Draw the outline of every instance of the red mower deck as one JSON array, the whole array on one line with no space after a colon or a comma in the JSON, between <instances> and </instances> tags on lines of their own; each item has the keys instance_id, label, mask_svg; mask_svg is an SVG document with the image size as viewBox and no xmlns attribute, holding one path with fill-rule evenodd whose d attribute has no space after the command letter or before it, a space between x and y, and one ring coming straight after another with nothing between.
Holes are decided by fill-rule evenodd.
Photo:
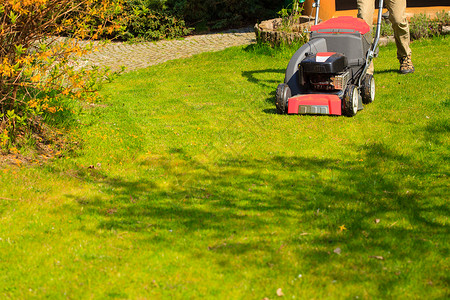
<instances>
[{"instance_id":1,"label":"red mower deck","mask_svg":"<svg viewBox=\"0 0 450 300\"><path fill-rule=\"evenodd\" d=\"M289 98L288 110L287 114L321 114L338 115L342 115L341 108L341 100L338 96L334 95L324 94L311 94L309 95L300 95Z\"/></svg>"}]
</instances>

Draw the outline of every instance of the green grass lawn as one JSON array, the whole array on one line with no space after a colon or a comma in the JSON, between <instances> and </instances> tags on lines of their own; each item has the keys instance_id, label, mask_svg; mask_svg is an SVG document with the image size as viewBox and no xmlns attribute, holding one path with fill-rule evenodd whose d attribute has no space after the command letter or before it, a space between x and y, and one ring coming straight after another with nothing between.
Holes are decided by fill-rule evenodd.
<instances>
[{"instance_id":1,"label":"green grass lawn","mask_svg":"<svg viewBox=\"0 0 450 300\"><path fill-rule=\"evenodd\" d=\"M284 293L283 299L361 298L445 298L449 296L449 88L449 36L412 43L416 72L411 75L399 75L395 45L383 47L376 61L377 99L353 118L318 116L275 115L274 91L284 78L284 71L294 49L276 52L251 46L204 54L125 74L104 89L106 101L84 110L71 134L82 141L78 150L42 165L3 166L0 172L0 298L186 299L278 299L277 289Z\"/></svg>"}]
</instances>

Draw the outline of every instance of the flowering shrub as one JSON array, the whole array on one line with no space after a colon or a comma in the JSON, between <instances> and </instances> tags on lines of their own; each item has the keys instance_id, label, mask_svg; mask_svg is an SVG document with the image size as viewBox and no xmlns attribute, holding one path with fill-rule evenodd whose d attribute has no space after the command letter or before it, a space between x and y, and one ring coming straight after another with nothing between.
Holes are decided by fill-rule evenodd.
<instances>
[{"instance_id":1,"label":"flowering shrub","mask_svg":"<svg viewBox=\"0 0 450 300\"><path fill-rule=\"evenodd\" d=\"M111 16L116 15L122 9L121 0L4 0L0 8L0 147L7 148L19 134L38 130L44 119L51 118L69 108L72 101L94 101L100 80L110 75L107 70L79 68L76 63L76 58L96 49L92 45L84 40L87 36L94 38L100 34L120 29L120 22L111 22ZM100 25L91 26L93 17L103 21ZM63 32L71 32L66 38L56 37Z\"/></svg>"}]
</instances>

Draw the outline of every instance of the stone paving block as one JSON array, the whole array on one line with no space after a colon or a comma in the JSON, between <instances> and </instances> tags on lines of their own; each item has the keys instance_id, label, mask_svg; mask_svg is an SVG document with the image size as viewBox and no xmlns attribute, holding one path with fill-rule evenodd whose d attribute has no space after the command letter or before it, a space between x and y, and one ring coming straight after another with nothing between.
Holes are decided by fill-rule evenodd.
<instances>
[{"instance_id":1,"label":"stone paving block","mask_svg":"<svg viewBox=\"0 0 450 300\"><path fill-rule=\"evenodd\" d=\"M80 67L89 65L110 67L113 70L120 70L122 65L126 68L125 72L131 71L175 59L186 58L199 53L219 51L234 46L248 45L256 42L256 37L252 28L241 28L243 29L231 30L220 33L214 33L189 36L181 40L166 40L155 42L146 42L133 44L129 43L113 42L98 47L98 51L84 56L79 62Z\"/></svg>"}]
</instances>

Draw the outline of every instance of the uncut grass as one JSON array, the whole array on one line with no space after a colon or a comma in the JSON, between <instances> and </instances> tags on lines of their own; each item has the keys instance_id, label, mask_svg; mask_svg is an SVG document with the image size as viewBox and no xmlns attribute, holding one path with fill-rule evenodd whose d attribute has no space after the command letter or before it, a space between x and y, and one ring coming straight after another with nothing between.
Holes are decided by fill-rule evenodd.
<instances>
[{"instance_id":1,"label":"uncut grass","mask_svg":"<svg viewBox=\"0 0 450 300\"><path fill-rule=\"evenodd\" d=\"M279 287L288 298L374 298L448 297L448 186L449 128L448 37L412 43L416 73L406 76L398 75L395 46L383 47L376 62L377 99L353 118L276 115L274 108L274 91L283 78L292 50L274 51L258 47L235 48L167 63L127 74L105 88L106 103L85 111L75 132L83 139L83 147L76 153L51 162L42 167L8 167L3 169L0 206L0 296L16 298L36 297L103 298L275 298Z\"/></svg>"}]
</instances>

